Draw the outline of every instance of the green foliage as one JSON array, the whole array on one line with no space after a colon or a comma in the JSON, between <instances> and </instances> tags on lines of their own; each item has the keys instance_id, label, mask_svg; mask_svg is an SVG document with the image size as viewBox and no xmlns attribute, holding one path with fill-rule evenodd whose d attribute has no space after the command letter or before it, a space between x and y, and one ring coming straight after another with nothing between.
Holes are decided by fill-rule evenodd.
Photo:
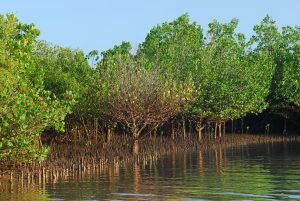
<instances>
[{"instance_id":1,"label":"green foliage","mask_svg":"<svg viewBox=\"0 0 300 201\"><path fill-rule=\"evenodd\" d=\"M199 63L199 54L201 51L204 42L203 37L202 28L194 22L190 22L188 14L184 14L177 19L172 22L168 23L166 22L151 29L149 34L147 36L145 42L140 45L138 52L139 56L143 56L149 63L153 68L158 67L162 68L162 70L169 73L168 76L177 77L181 80L185 80L193 71Z\"/></svg>"},{"instance_id":2,"label":"green foliage","mask_svg":"<svg viewBox=\"0 0 300 201\"><path fill-rule=\"evenodd\" d=\"M72 50L68 48L64 48L57 46L50 45L43 41L39 41L37 50L35 53L35 59L38 65L41 70L45 71L43 79L44 81L45 89L49 91L59 99L63 101L73 99L72 116L85 115L89 112L89 107L86 105L88 96L88 91L91 86L91 77L93 70L89 64L83 52L78 50Z\"/></svg>"},{"instance_id":3,"label":"green foliage","mask_svg":"<svg viewBox=\"0 0 300 201\"><path fill-rule=\"evenodd\" d=\"M223 120L240 118L248 113L256 113L260 112L267 107L266 97L268 96L270 83L272 74L272 66L267 65L268 59L267 55L263 54L255 54L251 49L251 41L247 42L244 35L235 33L238 22L236 19L227 24L221 24L215 21L209 25L209 29L206 37L204 39L202 29L194 22L191 23L187 14L186 14L169 23L164 23L160 26L154 27L147 36L145 42L141 44L138 52L138 56L146 58L152 68L159 66L165 72L167 72L167 79L179 80L184 82L191 77L198 92L194 93L197 100L189 115L195 115L202 118L219 119Z\"/></svg>"},{"instance_id":4,"label":"green foliage","mask_svg":"<svg viewBox=\"0 0 300 201\"><path fill-rule=\"evenodd\" d=\"M269 87L273 71L272 66L267 65L267 56L262 54L254 54L249 47L251 44L246 42L244 34L235 34L238 21L234 19L229 24L221 24L215 21L209 25L206 44L201 54L201 62L195 74L197 84L200 89L200 94L192 112L205 118L226 120L239 118L249 113L259 113L267 107L266 97L269 95Z\"/></svg>"},{"instance_id":5,"label":"green foliage","mask_svg":"<svg viewBox=\"0 0 300 201\"><path fill-rule=\"evenodd\" d=\"M281 89L283 94L282 96L287 98L287 101L299 107L300 107L300 27L294 27L296 28L289 27L285 27L283 30L283 37L286 41L287 45L288 48L286 49L287 53L287 57L284 62L284 66L285 68L283 73L283 77L282 81L280 85L280 89Z\"/></svg>"},{"instance_id":6,"label":"green foliage","mask_svg":"<svg viewBox=\"0 0 300 201\"><path fill-rule=\"evenodd\" d=\"M293 113L298 111L298 116L300 109L300 71L299 60L300 56L299 52L300 32L300 27L283 27L281 34L279 31L274 20L273 20L267 15L263 20L260 25L255 26L256 36L254 37L257 43L256 51L261 54L266 53L268 54L270 61L270 65L274 66L275 70L271 87L271 94L269 98L270 106L273 111L287 117Z\"/></svg>"},{"instance_id":7,"label":"green foliage","mask_svg":"<svg viewBox=\"0 0 300 201\"><path fill-rule=\"evenodd\" d=\"M14 15L10 14L5 17L0 15L0 84L0 162L2 163L11 161L26 162L43 160L46 156L48 148L42 147L39 142L39 138L44 129L48 127L53 127L59 130L63 130L63 121L64 117L69 111L68 102L61 102L50 97L50 93L43 88L43 71L36 67L33 53L36 49L36 37L40 34L33 24L29 25L20 23Z\"/></svg>"}]
</instances>

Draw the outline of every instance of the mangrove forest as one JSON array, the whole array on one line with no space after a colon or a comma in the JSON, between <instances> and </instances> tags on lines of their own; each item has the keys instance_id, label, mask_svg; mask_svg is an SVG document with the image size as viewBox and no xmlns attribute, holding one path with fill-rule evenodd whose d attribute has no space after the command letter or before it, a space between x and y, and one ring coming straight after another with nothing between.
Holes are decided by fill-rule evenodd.
<instances>
[{"instance_id":1,"label":"mangrove forest","mask_svg":"<svg viewBox=\"0 0 300 201\"><path fill-rule=\"evenodd\" d=\"M193 139L195 143L205 145L209 139L216 144L226 135L241 133L245 135L254 134L278 134L284 136L290 134L300 135L300 26L278 27L273 19L267 15L261 22L253 27L253 36L248 36L237 31L238 19L233 19L227 23L221 23L216 20L212 22L205 28L190 20L189 15L185 14L172 21L154 26L145 37L144 41L135 48L128 42L124 42L102 52L93 50L86 54L82 50L63 47L39 39L40 31L34 24L21 23L14 14L0 15L0 169L19 167L32 163L39 164L47 159L51 161L51 148L64 144L75 153L73 145L80 145L94 153L105 148L110 152L109 146L118 145L122 148L138 152L134 145L137 140L148 139L149 145L155 139L169 138L171 141ZM168 151L169 144L160 141L159 145L154 145L148 148Z\"/></svg>"}]
</instances>

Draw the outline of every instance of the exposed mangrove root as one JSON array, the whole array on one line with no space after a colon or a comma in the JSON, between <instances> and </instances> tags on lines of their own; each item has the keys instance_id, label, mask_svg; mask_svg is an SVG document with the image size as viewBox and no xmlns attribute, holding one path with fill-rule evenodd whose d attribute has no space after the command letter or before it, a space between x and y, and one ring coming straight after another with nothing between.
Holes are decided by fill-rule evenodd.
<instances>
[{"instance_id":1,"label":"exposed mangrove root","mask_svg":"<svg viewBox=\"0 0 300 201\"><path fill-rule=\"evenodd\" d=\"M173 139L169 137L162 137L156 138L149 136L135 140L131 137L125 136L111 136L114 143L106 143L106 136L100 136L97 141L93 141L91 145L87 145L83 143L78 143L74 144L68 143L56 143L51 145L51 150L47 159L44 163L27 165L1 166L0 177L0 184L10 182L11 184L24 185L37 184L42 187L47 183L54 183L71 175L81 176L87 172L95 172L106 168L127 166L132 164L136 164L144 166L148 164L155 164L159 158L170 154L174 155L194 151L201 153L211 150L220 149L225 149L231 147L238 147L252 144L273 143L281 142L300 141L300 137L294 136L287 137L283 136L247 135L229 135L213 140L208 136L204 136L200 142L197 135L188 136L180 138ZM221 158L222 154L216 152L216 158Z\"/></svg>"}]
</instances>

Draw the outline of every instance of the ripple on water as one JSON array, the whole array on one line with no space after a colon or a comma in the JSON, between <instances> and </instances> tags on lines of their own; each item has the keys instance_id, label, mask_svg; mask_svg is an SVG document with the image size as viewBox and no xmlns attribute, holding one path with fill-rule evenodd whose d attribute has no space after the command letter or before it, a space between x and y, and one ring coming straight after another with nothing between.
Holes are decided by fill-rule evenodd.
<instances>
[{"instance_id":1,"label":"ripple on water","mask_svg":"<svg viewBox=\"0 0 300 201\"><path fill-rule=\"evenodd\" d=\"M250 194L246 193L232 192L226 192L222 193L215 193L218 195L230 195L243 197L254 198L260 198L273 199L273 197L268 195L264 195Z\"/></svg>"}]
</instances>

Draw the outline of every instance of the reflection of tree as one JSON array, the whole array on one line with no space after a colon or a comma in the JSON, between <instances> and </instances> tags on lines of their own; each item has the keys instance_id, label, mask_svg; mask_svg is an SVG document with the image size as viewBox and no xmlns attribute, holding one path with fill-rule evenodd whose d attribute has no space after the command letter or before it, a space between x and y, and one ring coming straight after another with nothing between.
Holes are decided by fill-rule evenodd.
<instances>
[{"instance_id":1,"label":"reflection of tree","mask_svg":"<svg viewBox=\"0 0 300 201\"><path fill-rule=\"evenodd\" d=\"M176 155L174 151L172 154L172 168L171 166L172 170L171 168L172 172L172 177L176 177Z\"/></svg>"},{"instance_id":2,"label":"reflection of tree","mask_svg":"<svg viewBox=\"0 0 300 201\"><path fill-rule=\"evenodd\" d=\"M168 200L172 199L176 200L187 197L200 199L204 198L210 200L228 200L235 199L239 200L249 198L253 200L262 199L255 195L266 196L272 194L274 198L279 200L288 199L279 193L289 193L282 190L291 190L300 189L299 179L300 171L300 161L296 159L299 157L300 149L299 144L291 149L290 145L283 146L274 143L273 146L260 145L227 149L217 146L209 150L203 150L199 149L196 153L191 152L179 153L174 152L152 164L144 165L142 160L134 163L128 163L126 167L118 166L104 166L93 169L87 169L80 174L69 173L68 182L64 182L60 177L51 185L47 184L46 188L51 199L53 194L58 199L72 200L76 199L80 200L127 199L146 199L147 197L142 197L138 194L165 195L173 195L170 197L160 197L157 199ZM30 192L34 189L43 192L42 186L38 189L38 179L36 185L33 189L25 189L21 192ZM35 193L36 196L41 196L41 199L30 199L33 200L46 200L47 196L41 194ZM6 200L7 194L0 192L0 200ZM14 200L22 194L20 191L18 195L7 197ZM1 190L4 185L0 180L0 190L8 192L8 189ZM18 188L18 184L14 184L14 189ZM124 195L121 193L128 193L131 195ZM155 200L156 197L148 197Z\"/></svg>"},{"instance_id":3,"label":"reflection of tree","mask_svg":"<svg viewBox=\"0 0 300 201\"><path fill-rule=\"evenodd\" d=\"M198 155L198 165L199 173L200 173L204 172L205 168L204 170L204 164L203 151L200 149L199 148Z\"/></svg>"},{"instance_id":4,"label":"reflection of tree","mask_svg":"<svg viewBox=\"0 0 300 201\"><path fill-rule=\"evenodd\" d=\"M275 187L274 181L275 177L271 173L269 168L265 169L263 164L267 161L260 160L253 160L258 156L256 151L260 147L264 147L264 145L256 146L256 150L251 148L236 148L231 150L227 150L221 147L217 147L210 151L209 158L203 164L203 156L205 152L201 150L198 150L198 154L194 156L195 160L184 160L184 157L182 158L177 157L176 164L177 162L179 167L189 167L185 170L188 174L185 175L184 180L179 180L171 186L178 186L178 188L169 189L168 193L180 196L189 195L189 197L202 198L209 198L210 194L213 200L232 199L230 198L243 199L248 196L263 195L265 196L270 194ZM300 170L292 170L286 166L284 169L289 170L293 172L293 176L298 174ZM198 171L194 171L194 166L190 164L182 164L184 163L192 163L197 164ZM228 195L222 194L228 192L236 192L232 194L228 193ZM300 188L294 185L292 189L298 189ZM296 163L294 167L299 167L299 162ZM160 176L163 176L164 172L160 171ZM213 195L216 193L220 193L220 195ZM201 173L204 169L205 174ZM265 154L264 150L261 154ZM288 160L285 164L289 164ZM272 149L271 152L275 152ZM172 158L172 164L174 159Z\"/></svg>"},{"instance_id":5,"label":"reflection of tree","mask_svg":"<svg viewBox=\"0 0 300 201\"><path fill-rule=\"evenodd\" d=\"M222 147L220 146L218 146L214 148L215 157L215 161L216 171L219 175L220 174L222 170L223 158Z\"/></svg>"},{"instance_id":6,"label":"reflection of tree","mask_svg":"<svg viewBox=\"0 0 300 201\"><path fill-rule=\"evenodd\" d=\"M133 191L135 194L139 194L140 192L141 181L140 166L136 163L134 164L133 173L133 183L134 181L133 189L134 187Z\"/></svg>"},{"instance_id":7,"label":"reflection of tree","mask_svg":"<svg viewBox=\"0 0 300 201\"><path fill-rule=\"evenodd\" d=\"M185 178L186 177L187 167L187 163L186 156L187 158L187 153L184 153L183 156L183 162L181 167L183 168L183 177Z\"/></svg>"},{"instance_id":8,"label":"reflection of tree","mask_svg":"<svg viewBox=\"0 0 300 201\"><path fill-rule=\"evenodd\" d=\"M21 184L21 182L13 185L11 183L7 183L0 180L0 200L9 200L13 201L17 200L20 201L33 201L37 200L42 201L47 201L51 200L48 195L47 191L43 190L42 186L35 185L33 184L28 186L28 185Z\"/></svg>"},{"instance_id":9,"label":"reflection of tree","mask_svg":"<svg viewBox=\"0 0 300 201\"><path fill-rule=\"evenodd\" d=\"M262 165L263 169L269 170L269 174L274 178L272 183L276 184L272 190L274 194L279 194L279 192L288 194L293 192L293 190L297 190L299 195L300 184L299 182L300 176L300 172L299 149L300 151L299 143L283 143L281 144L276 144L272 146L264 146L263 152L267 153L262 160L265 162ZM280 197L280 196L275 199L282 199L286 197Z\"/></svg>"}]
</instances>

